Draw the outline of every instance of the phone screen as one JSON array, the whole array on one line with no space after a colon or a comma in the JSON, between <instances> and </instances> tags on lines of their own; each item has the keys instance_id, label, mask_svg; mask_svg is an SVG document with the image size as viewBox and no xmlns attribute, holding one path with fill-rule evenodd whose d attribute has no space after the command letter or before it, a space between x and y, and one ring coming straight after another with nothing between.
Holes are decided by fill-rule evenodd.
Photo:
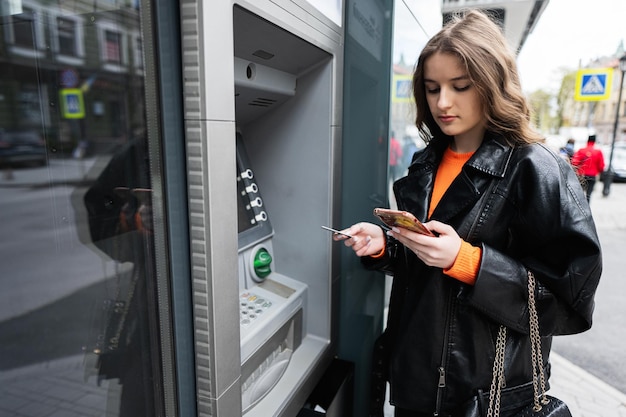
<instances>
[{"instance_id":1,"label":"phone screen","mask_svg":"<svg viewBox=\"0 0 626 417\"><path fill-rule=\"evenodd\" d=\"M404 211L380 208L374 209L374 214L381 219L384 223L390 227L401 227L412 231L430 236L436 236L428 229L411 213Z\"/></svg>"}]
</instances>

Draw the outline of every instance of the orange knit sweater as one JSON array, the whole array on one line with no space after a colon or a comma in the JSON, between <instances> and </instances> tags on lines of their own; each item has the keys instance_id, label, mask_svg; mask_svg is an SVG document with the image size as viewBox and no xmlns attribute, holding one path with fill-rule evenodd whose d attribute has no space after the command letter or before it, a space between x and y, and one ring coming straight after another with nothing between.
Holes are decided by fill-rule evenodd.
<instances>
[{"instance_id":1,"label":"orange knit sweater","mask_svg":"<svg viewBox=\"0 0 626 417\"><path fill-rule=\"evenodd\" d=\"M445 152L439 166L435 180L428 214L429 219L444 194L453 181L459 174L463 166L474 153L454 153L449 147ZM482 254L481 248L473 246L466 241L462 241L462 245L455 261L450 268L442 271L447 275L467 284L474 285L477 276Z\"/></svg>"}]
</instances>

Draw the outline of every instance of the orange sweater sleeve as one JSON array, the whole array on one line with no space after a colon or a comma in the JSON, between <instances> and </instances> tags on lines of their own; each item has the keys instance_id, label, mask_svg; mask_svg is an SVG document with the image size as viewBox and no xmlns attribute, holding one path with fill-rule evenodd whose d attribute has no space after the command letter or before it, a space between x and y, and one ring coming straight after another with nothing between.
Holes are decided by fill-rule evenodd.
<instances>
[{"instance_id":1,"label":"orange sweater sleeve","mask_svg":"<svg viewBox=\"0 0 626 417\"><path fill-rule=\"evenodd\" d=\"M448 148L445 152L437 172L433 189L429 211L429 218L435 208L452 182L459 174L463 166L473 154L471 153L458 154ZM479 268L482 255L482 249L474 246L463 240L456 259L451 267L442 271L447 275L467 284L472 285L475 283Z\"/></svg>"},{"instance_id":2,"label":"orange sweater sleeve","mask_svg":"<svg viewBox=\"0 0 626 417\"><path fill-rule=\"evenodd\" d=\"M482 255L482 251L480 247L473 246L466 241L462 241L460 250L455 261L451 267L442 271L447 275L460 281L473 286L475 283L479 268Z\"/></svg>"}]
</instances>

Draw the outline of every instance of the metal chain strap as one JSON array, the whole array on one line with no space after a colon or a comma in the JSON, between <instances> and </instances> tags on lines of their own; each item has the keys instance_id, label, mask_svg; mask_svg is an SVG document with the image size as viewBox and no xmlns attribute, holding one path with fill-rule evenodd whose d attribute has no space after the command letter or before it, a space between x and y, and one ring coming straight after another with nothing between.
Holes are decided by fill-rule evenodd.
<instances>
[{"instance_id":1,"label":"metal chain strap","mask_svg":"<svg viewBox=\"0 0 626 417\"><path fill-rule=\"evenodd\" d=\"M488 412L487 413L487 417L498 417L500 413L501 395L501 389L505 386L504 365L506 342L506 334L507 328L504 326L500 326L496 342L496 350L493 368L493 376L490 391Z\"/></svg>"},{"instance_id":2,"label":"metal chain strap","mask_svg":"<svg viewBox=\"0 0 626 417\"><path fill-rule=\"evenodd\" d=\"M534 409L536 412L541 410L543 404L547 404L548 400L546 396L545 381L543 366L543 361L539 328L539 324L535 298L535 278L532 272L528 271L528 282L529 296L528 300L529 308L530 333L533 376L534 400Z\"/></svg>"},{"instance_id":3,"label":"metal chain strap","mask_svg":"<svg viewBox=\"0 0 626 417\"><path fill-rule=\"evenodd\" d=\"M539 333L539 324L535 298L535 278L532 272L528 271L528 294L531 353L533 376L534 404L534 411L537 412L541 410L543 405L547 404L549 400L546 395L540 334ZM489 407L487 411L487 417L500 417L501 390L506 384L504 372L504 363L506 343L506 327L501 325L496 342L496 352L494 360L492 381L490 389L489 402Z\"/></svg>"}]
</instances>

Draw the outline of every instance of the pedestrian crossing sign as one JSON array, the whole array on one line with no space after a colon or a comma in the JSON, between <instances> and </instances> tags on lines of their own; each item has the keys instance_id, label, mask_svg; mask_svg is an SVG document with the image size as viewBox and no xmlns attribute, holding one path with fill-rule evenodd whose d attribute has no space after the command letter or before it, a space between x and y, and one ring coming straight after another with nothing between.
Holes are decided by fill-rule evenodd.
<instances>
[{"instance_id":1,"label":"pedestrian crossing sign","mask_svg":"<svg viewBox=\"0 0 626 417\"><path fill-rule=\"evenodd\" d=\"M85 110L82 90L77 88L66 88L60 90L60 98L63 117L67 119L81 119L85 117Z\"/></svg>"},{"instance_id":2,"label":"pedestrian crossing sign","mask_svg":"<svg viewBox=\"0 0 626 417\"><path fill-rule=\"evenodd\" d=\"M611 84L613 72L613 68L597 68L593 69L582 69L577 71L575 89L575 100L580 101L599 101L609 99L611 88Z\"/></svg>"},{"instance_id":3,"label":"pedestrian crossing sign","mask_svg":"<svg viewBox=\"0 0 626 417\"><path fill-rule=\"evenodd\" d=\"M412 83L412 76L403 74L394 74L393 77L392 98L392 102L397 103L407 103L412 102L413 98Z\"/></svg>"}]
</instances>

